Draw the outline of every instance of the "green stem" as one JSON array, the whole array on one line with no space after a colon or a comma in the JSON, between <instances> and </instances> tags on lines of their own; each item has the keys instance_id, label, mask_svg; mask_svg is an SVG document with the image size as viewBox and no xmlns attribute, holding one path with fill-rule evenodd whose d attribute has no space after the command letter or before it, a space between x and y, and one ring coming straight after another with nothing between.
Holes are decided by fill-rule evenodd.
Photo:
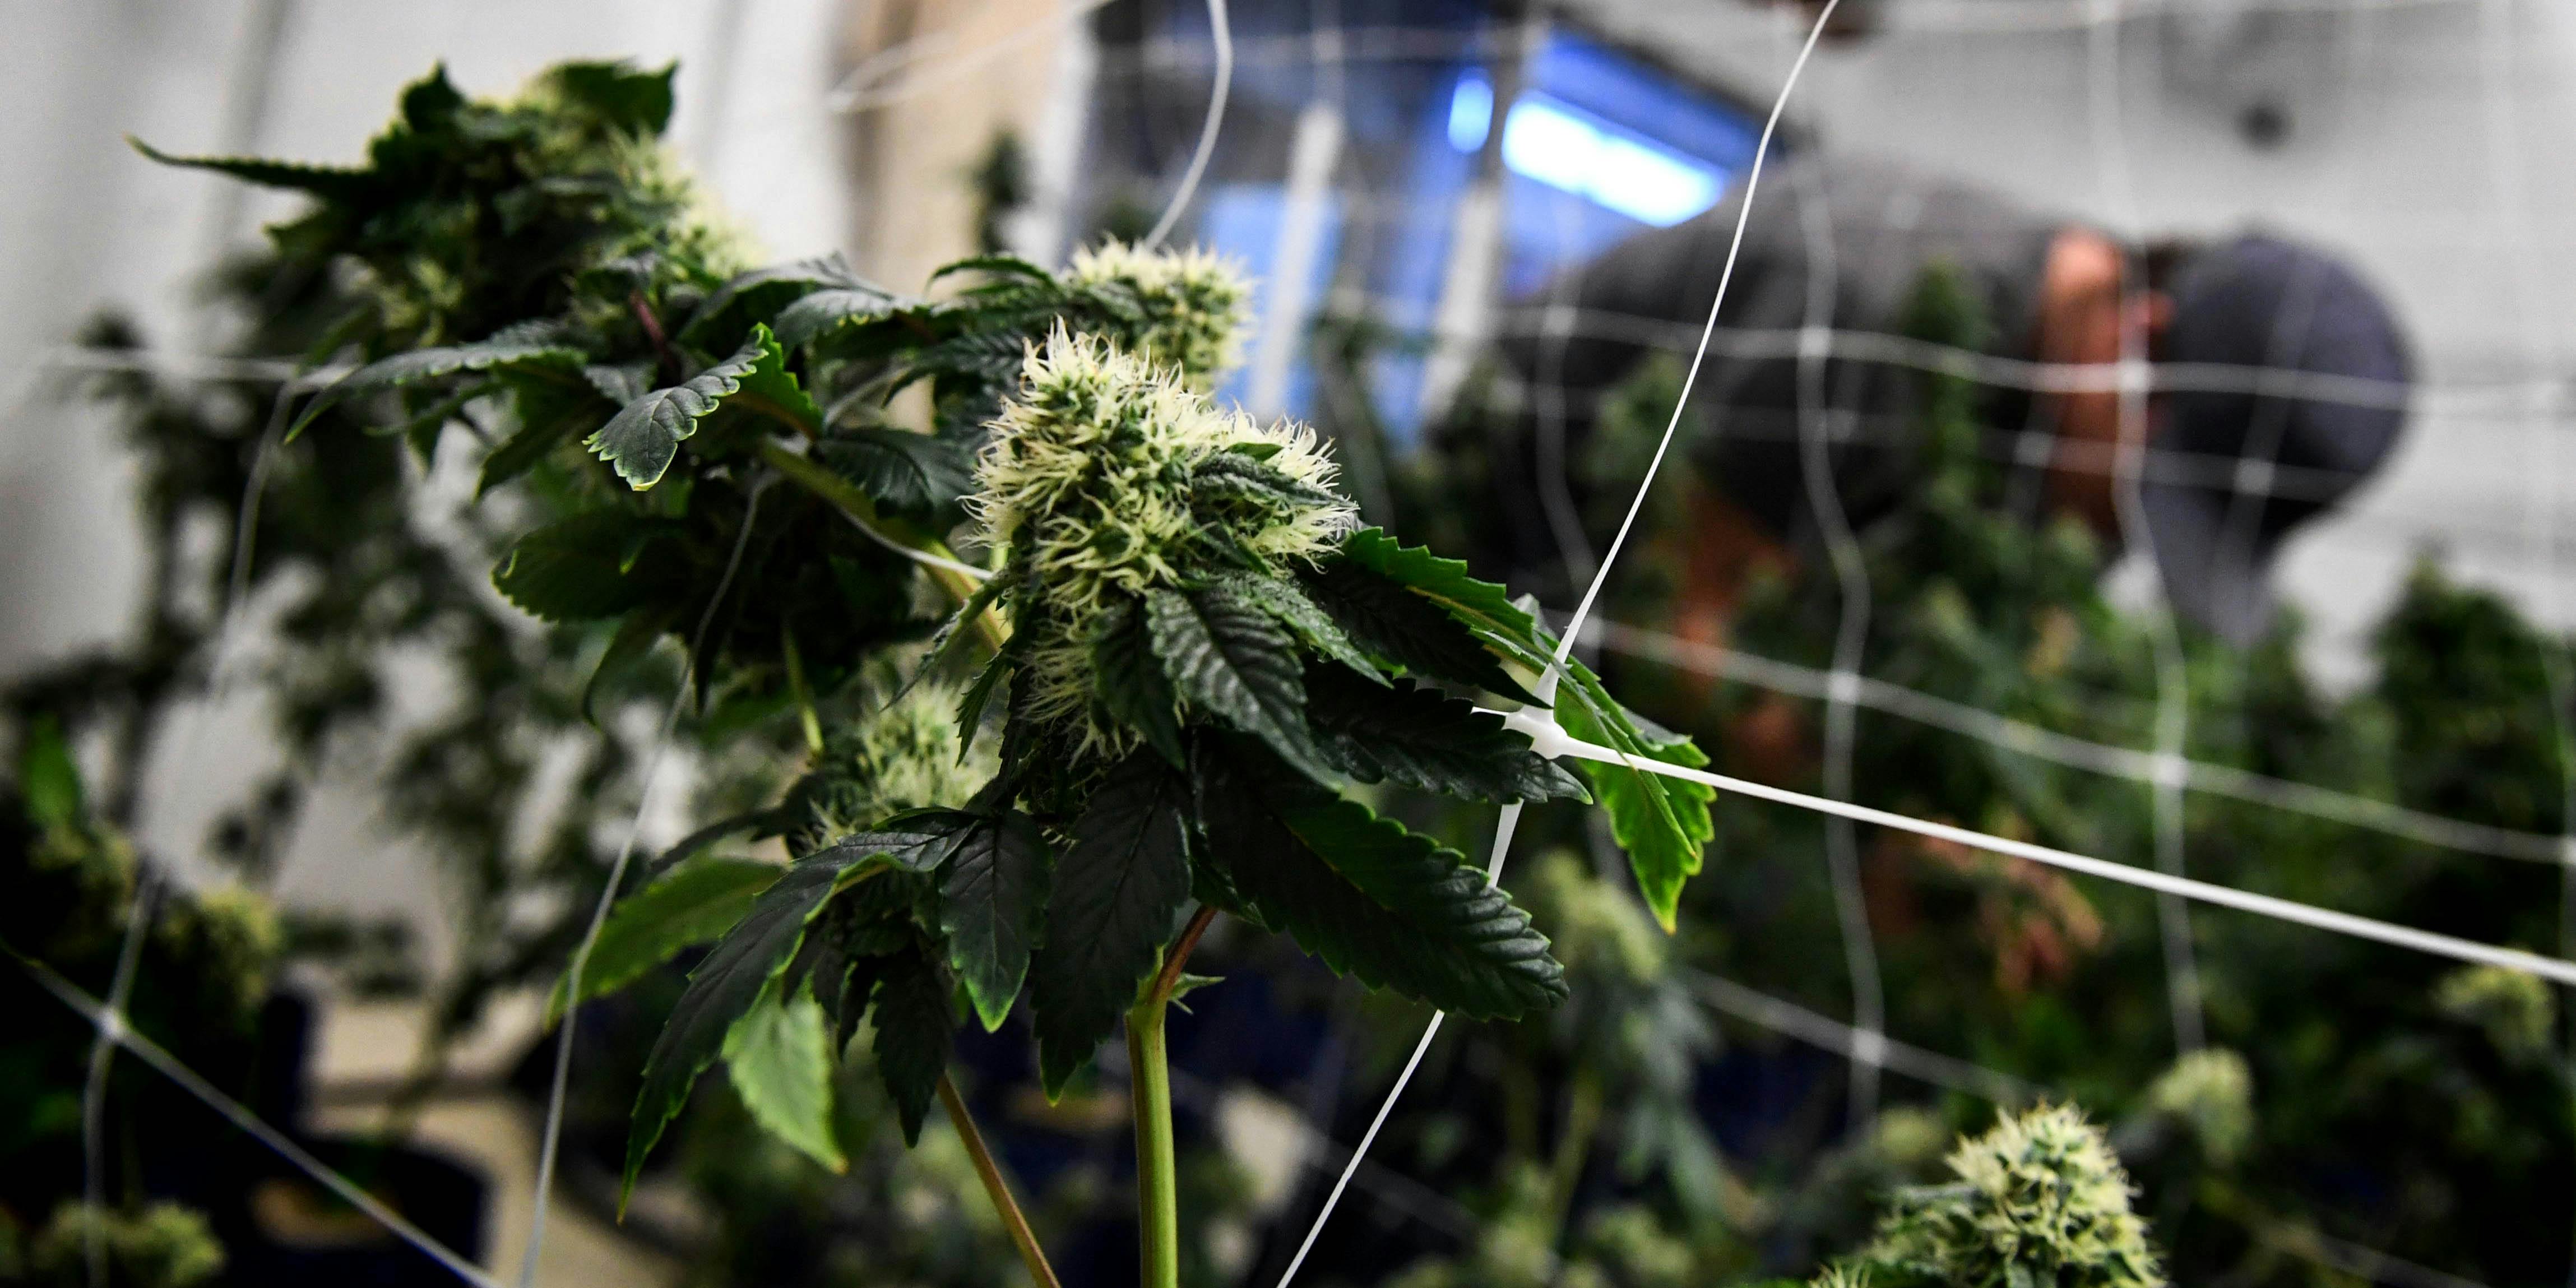
<instances>
[{"instance_id":1,"label":"green stem","mask_svg":"<svg viewBox=\"0 0 2576 1288\"><path fill-rule=\"evenodd\" d=\"M1060 1288L1060 1284L1026 1218L1016 1202L994 1158L950 1078L943 1072L937 1083L938 1095L972 1160L979 1177L1037 1288Z\"/></svg>"},{"instance_id":2,"label":"green stem","mask_svg":"<svg viewBox=\"0 0 2576 1288\"><path fill-rule=\"evenodd\" d=\"M1177 1210L1177 1177L1165 1028L1170 998L1179 982L1185 962L1216 915L1213 907L1201 906L1168 952L1158 973L1126 1020L1132 1108L1137 1144L1138 1217L1143 1288L1179 1288L1179 1244Z\"/></svg>"},{"instance_id":3,"label":"green stem","mask_svg":"<svg viewBox=\"0 0 2576 1288\"><path fill-rule=\"evenodd\" d=\"M1151 996L1132 1010L1127 1017L1127 1038L1131 1069L1131 1089L1137 1146L1137 1172L1141 1281L1144 1288L1178 1288L1179 1272L1176 1164L1165 1038L1166 1002Z\"/></svg>"},{"instance_id":4,"label":"green stem","mask_svg":"<svg viewBox=\"0 0 2576 1288\"><path fill-rule=\"evenodd\" d=\"M922 534L879 514L872 499L866 493L812 459L771 440L758 449L761 459L789 480L840 509L863 528L891 544L954 562L955 555L936 537ZM975 580L955 569L926 563L923 569L961 606L971 598L977 588ZM998 651L1007 640L1010 631L990 605L974 623L989 647Z\"/></svg>"}]
</instances>

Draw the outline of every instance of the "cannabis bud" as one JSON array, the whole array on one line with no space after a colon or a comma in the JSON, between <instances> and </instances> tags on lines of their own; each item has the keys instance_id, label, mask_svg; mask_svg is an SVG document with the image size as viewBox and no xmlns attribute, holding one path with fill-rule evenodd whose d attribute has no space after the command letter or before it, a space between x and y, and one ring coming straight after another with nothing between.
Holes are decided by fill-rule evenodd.
<instances>
[{"instance_id":1,"label":"cannabis bud","mask_svg":"<svg viewBox=\"0 0 2576 1288\"><path fill-rule=\"evenodd\" d=\"M988 751L959 756L958 692L949 685L927 680L866 718L840 724L829 730L811 772L794 787L785 805L793 821L788 839L797 854L815 852L855 833L867 831L894 814L915 808L963 806L991 775L995 761Z\"/></svg>"},{"instance_id":2,"label":"cannabis bud","mask_svg":"<svg viewBox=\"0 0 2576 1288\"><path fill-rule=\"evenodd\" d=\"M1162 368L1177 368L1182 384L1206 394L1222 376L1242 363L1251 284L1231 262L1207 251L1148 251L1118 241L1075 253L1066 275L1080 285L1111 288L1134 297L1139 310L1134 318L1085 318L1088 330Z\"/></svg>"},{"instance_id":3,"label":"cannabis bud","mask_svg":"<svg viewBox=\"0 0 2576 1288\"><path fill-rule=\"evenodd\" d=\"M1890 1288L2158 1288L2166 1282L2142 1221L2131 1210L2128 1178L2099 1130L2071 1106L2042 1106L2017 1117L2003 1117L1989 1133L1959 1145L1947 1161L1958 1182L1899 1191L1872 1244L1821 1284L1866 1284Z\"/></svg>"},{"instance_id":4,"label":"cannabis bud","mask_svg":"<svg viewBox=\"0 0 2576 1288\"><path fill-rule=\"evenodd\" d=\"M1084 752L1116 755L1135 746L1136 736L1097 711L1090 676L1092 642L1132 617L1145 591L1186 587L1230 570L1272 571L1326 554L1357 524L1356 508L1333 491L1338 471L1311 431L1301 426L1262 427L1241 412L1220 411L1168 368L1059 327L1025 362L1021 390L1005 404L978 465L979 493L968 503L986 541L1009 552L1017 656L1027 678L1024 712L1040 724L1086 720L1077 741Z\"/></svg>"}]
</instances>

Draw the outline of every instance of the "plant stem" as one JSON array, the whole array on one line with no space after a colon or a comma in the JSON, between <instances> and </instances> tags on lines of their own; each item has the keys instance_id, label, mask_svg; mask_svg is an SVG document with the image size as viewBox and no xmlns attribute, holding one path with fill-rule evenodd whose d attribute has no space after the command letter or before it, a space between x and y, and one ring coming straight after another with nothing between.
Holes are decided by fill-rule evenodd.
<instances>
[{"instance_id":1,"label":"plant stem","mask_svg":"<svg viewBox=\"0 0 2576 1288\"><path fill-rule=\"evenodd\" d=\"M909 526L892 523L878 513L871 497L809 457L789 450L774 441L763 443L758 452L762 460L793 482L840 509L857 524L886 543L954 562L954 554L938 539L909 530ZM935 582L962 606L977 591L976 581L954 568L923 564ZM998 651L1007 640L1010 632L998 614L989 604L974 623L989 647Z\"/></svg>"},{"instance_id":2,"label":"plant stem","mask_svg":"<svg viewBox=\"0 0 2576 1288\"><path fill-rule=\"evenodd\" d=\"M1126 1026L1130 1068L1132 1113L1136 1135L1140 1257L1143 1288L1179 1288L1179 1246L1177 1212L1177 1175L1166 1042L1168 1005L1189 955L1216 915L1216 909L1202 904L1171 948L1142 1000L1128 1013Z\"/></svg>"},{"instance_id":3,"label":"plant stem","mask_svg":"<svg viewBox=\"0 0 2576 1288\"><path fill-rule=\"evenodd\" d=\"M1165 1038L1166 1001L1150 996L1129 1012L1127 1024L1133 1114L1135 1125L1141 1277L1143 1288L1176 1288L1179 1282L1176 1165Z\"/></svg>"},{"instance_id":4,"label":"plant stem","mask_svg":"<svg viewBox=\"0 0 2576 1288\"><path fill-rule=\"evenodd\" d=\"M943 1072L936 1085L939 1097L970 1156L989 1197L1038 1288L1060 1288L1060 1284L998 1166L951 1079Z\"/></svg>"}]
</instances>

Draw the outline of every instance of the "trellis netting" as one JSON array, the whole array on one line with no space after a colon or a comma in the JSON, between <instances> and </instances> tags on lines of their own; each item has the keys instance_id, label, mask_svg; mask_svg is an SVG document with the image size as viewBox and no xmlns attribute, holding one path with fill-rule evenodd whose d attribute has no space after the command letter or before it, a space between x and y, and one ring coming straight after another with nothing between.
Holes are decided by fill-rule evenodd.
<instances>
[{"instance_id":1,"label":"trellis netting","mask_svg":"<svg viewBox=\"0 0 2576 1288\"><path fill-rule=\"evenodd\" d=\"M1722 824L1696 915L1726 929L1681 942L1693 996L1717 1014L1833 1052L1848 1068L1803 1075L1837 1101L1830 1128L1721 1144L1755 1164L1765 1148L1864 1143L1925 1085L1991 1099L2142 1099L2176 1057L2223 1047L2254 1067L2257 1109L2338 1142L2332 1183L2217 1168L2245 1266L2282 1255L2386 1283L2503 1282L2566 1250L2569 1202L2527 1210L2556 1224L2530 1248L2467 1252L2434 1229L2446 1207L2495 1201L2472 1184L2401 1196L2384 1160L2476 1157L2461 1122L2370 1119L2388 1103L2277 1079L2343 1075L2400 1088L2396 1049L2338 1050L2334 1012L2288 1029L2262 978L2300 961L2322 1007L2353 1006L2382 977L2420 995L2366 1021L2433 1030L2485 1014L2431 986L2456 966L2572 984L2569 705L2558 566L2563 359L2535 146L2533 69L2557 18L2508 1L2226 6L1927 0L1716 11L1700 20L1624 3L1497 15L1482 5L1071 4L1005 41L1069 40L1089 51L1090 106L1059 222L1235 254L1262 281L1249 365L1218 395L1334 434L1362 509L1401 532L1414 515L1466 535L1483 571L1537 595L1563 638L1660 720L1714 731L1715 770L1646 766L1719 789ZM2278 364L2159 363L2134 324L2107 362L2049 363L1999 348L1839 325L1842 279L1868 251L1799 158L1877 147L1976 173L2121 238L2259 224L2349 247L2398 299L2420 356L2412 386L2305 371L2305 317L2275 327ZM1845 394L1890 377L2112 400L2118 434L2070 460L2040 424L1977 424L1946 469L2000 479L2044 461L2109 480L2112 609L2087 585L2026 596L2031 616L1997 630L1922 551L1890 548L1885 503L1847 513L1858 451L1915 431ZM2272 497L2338 499L2288 550L2279 589L2310 629L2230 650L2174 612L2158 579L2141 489L2176 481L2211 486L2258 514ZM2390 685L2414 646L2438 669L2444 621L2499 612L2541 623L2519 659L2553 764L2513 766L2534 799L2508 809L2463 778L2420 782L2412 758L2448 754ZM1369 1205L1457 1203L1366 1171L1382 1131L1450 1179L1433 1112L1407 1117L1399 1098L1442 1030L1435 1014L1400 1064L1355 1082L1305 1126L1317 1171L1240 1277L1286 1285L1318 1246L1346 1278L1386 1236L1374 1226L1335 1261L1329 1215L1355 1175ZM1748 580L1737 631L1713 633L1678 610L1709 444L1733 436L1789 445L1806 518L1781 569ZM2151 434L2163 397L2192 390L2251 394L2261 416L2301 402L2404 410L2406 446L2368 485L2307 466L2160 450ZM1706 222L1704 313L1679 319L1582 306L1585 265L1622 239L1719 209L1742 217ZM1796 326L1732 326L1726 304L1747 219L1768 204L1794 211L1803 251ZM855 114L951 90L956 72L1007 48L928 35L881 50L814 110ZM2566 1077L2556 1050L2459 1067L2458 1077L2516 1086L2461 1105L2550 1104L2550 1119L2522 1123L2518 1175L2562 1198L2576 1146L2564 1109L2525 1084ZM241 1121L246 1113L126 1024L122 1009L152 905L138 892L122 967L104 1002L42 974L98 1031L87 1115L98 1116L108 1052L126 1048ZM1696 388L1764 358L1795 364L1793 414L1734 413ZM74 349L54 360L255 379L290 374L187 353L137 359ZM1608 342L1658 354L1611 388L1564 379L1573 346ZM516 1277L533 1282L572 1043L568 1027L555 1064L534 1235ZM2440 59L2447 114L2417 111L2389 73ZM2407 565L2419 550L2511 593L2508 610ZM1730 739L1784 718L1795 727L1785 763L1730 752ZM1620 754L1515 715L1545 755L1620 761ZM2004 550L1975 576L2063 574L2063 556ZM2427 285L2463 262L2495 289L2466 306ZM386 1212L396 1232L476 1284L495 1280ZM2090 1040L2154 1058L2115 1072L2069 1052ZM1510 805L1484 836L1499 878L1521 817ZM2474 164L2431 201L2404 176ZM1974 73L1924 106L1896 105L1910 87ZM1936 108L1983 95L2007 105L1954 121ZM365 1200L281 1135L274 1141L365 1208ZM1492 359L1496 340L1537 355L1525 366Z\"/></svg>"}]
</instances>

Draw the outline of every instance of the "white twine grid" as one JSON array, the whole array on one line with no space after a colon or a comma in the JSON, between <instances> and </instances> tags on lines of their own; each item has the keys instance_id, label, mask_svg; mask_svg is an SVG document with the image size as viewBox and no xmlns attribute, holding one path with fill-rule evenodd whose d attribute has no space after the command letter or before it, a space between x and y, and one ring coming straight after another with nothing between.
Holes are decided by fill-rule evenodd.
<instances>
[{"instance_id":1,"label":"white twine grid","mask_svg":"<svg viewBox=\"0 0 2576 1288\"><path fill-rule=\"evenodd\" d=\"M1537 695L1544 701L1553 697L1559 674L1642 509L1684 413L1734 272L1767 155L1786 104L1840 0L1825 0L1772 105L1748 170L1742 205L1702 335L1662 437L1611 544L1591 580L1555 653L1557 664L1541 676ZM1436 1012L1373 1119L1371 1125L1307 1231L1296 1254L1276 1285L1287 1288L1334 1210L1351 1173L1361 1162L1444 1020L1446 1012ZM1487 881L1497 883L1522 806L1517 801L1504 807L1498 819Z\"/></svg>"},{"instance_id":2,"label":"white twine grid","mask_svg":"<svg viewBox=\"0 0 2576 1288\"><path fill-rule=\"evenodd\" d=\"M1939 5L1938 0L1930 0L1919 9L1910 9L1909 13L1954 12L1969 18L1982 20L1990 15L1997 18L2003 17L2006 10L2025 10L2038 11L2041 6L2016 3L2009 5L1992 5L1956 4L1944 6ZM2051 20L2069 26L2081 25L2088 22L2098 23L2104 20L2100 17L2101 6L2086 4L2066 7L2065 14L2051 16ZM2362 0L2345 0L2352 7L2375 9L2388 9L2410 7L2421 5L2462 2L2462 0L2398 0L2391 2L2380 0L2370 3L2362 3ZM2120 19L2132 18L2144 13L2157 12L2174 6L2161 4L2134 3L2121 7L2118 12ZM2289 11L2306 10L2327 7L2314 3L2267 3L2257 7ZM921 562L953 566L980 576L983 570L966 569L964 565L954 565L952 561L942 561L930 556L922 555L918 552L905 551L907 555L917 557ZM1570 647L1579 635L1587 638L1596 633L1600 624L1596 624L1596 631L1588 632L1581 627L1567 632L1566 644ZM259 378L245 368L228 376L220 376L216 378ZM2205 769L2222 773L2234 772L2218 766L2199 766L2198 769ZM1499 839L1494 861L1497 867L1502 856L1502 846ZM1086 11L1097 5L1087 2L1073 12L1077 13ZM2350 798L2363 804L2376 807L2379 803L2365 801L2360 798ZM475 1277L469 1267L458 1272L471 1278ZM2106 750L2122 752L2133 756L2139 754L2116 748L2110 748ZM2278 784L2287 788L2300 788L2299 784ZM1920 29L1908 23L1904 30L1915 30ZM88 355L81 355L73 360L76 364ZM1426 1047L1431 1035L1426 1034L1424 1040ZM1421 1056L1419 1047L1415 1056L1416 1061ZM1410 1076L1411 1066L1410 1062L1407 1067L1407 1076ZM1380 1122L1384 1117L1384 1110L1380 1111ZM2462 1283L2466 1281L2448 1280L2453 1283ZM1375 1135L1375 1126L1371 1130L1371 1137ZM2416 816L2429 820L2431 816ZM162 1053L162 1059L168 1059L166 1053ZM2447 822L2447 820L2431 820L2435 822ZM1980 29L1970 26L1962 29ZM2462 826L2471 827L2479 826L2463 824ZM1615 629L1615 624L1605 624ZM1181 203L1175 202L1175 210ZM2509 836L2517 836L2521 834L2505 834ZM2284 806L2292 809L2298 806ZM487 1280L478 1280L478 1282L490 1282ZM1707 341L1703 335L1703 345ZM1366 1141L1361 1148L1366 1149ZM2033 17L2042 16L2034 13ZM335 1176L331 1180L338 1181ZM2208 790L2218 790L2212 787ZM292 1148L290 1143L286 1148ZM2501 828L2494 831L2501 832ZM2460 848L2474 848L2464 846ZM2547 387L2556 388L2552 385Z\"/></svg>"}]
</instances>

